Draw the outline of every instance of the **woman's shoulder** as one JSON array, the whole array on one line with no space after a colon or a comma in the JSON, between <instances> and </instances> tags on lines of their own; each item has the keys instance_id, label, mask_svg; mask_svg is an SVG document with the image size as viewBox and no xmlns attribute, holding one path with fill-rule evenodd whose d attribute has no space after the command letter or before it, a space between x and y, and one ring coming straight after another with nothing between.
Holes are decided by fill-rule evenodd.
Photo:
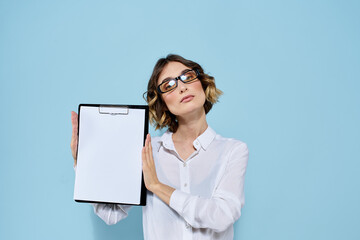
<instances>
[{"instance_id":1,"label":"woman's shoulder","mask_svg":"<svg viewBox=\"0 0 360 240\"><path fill-rule=\"evenodd\" d=\"M169 132L168 130L164 132L156 132L156 135L152 136L151 137L152 148L154 149L158 149L163 141L168 141L168 138L171 138L170 130Z\"/></svg>"},{"instance_id":2,"label":"woman's shoulder","mask_svg":"<svg viewBox=\"0 0 360 240\"><path fill-rule=\"evenodd\" d=\"M228 149L236 149L244 151L248 151L248 147L246 143L243 141L236 138L229 137L225 137L221 135L217 134L216 134L214 139L214 143L218 145L222 145Z\"/></svg>"},{"instance_id":3,"label":"woman's shoulder","mask_svg":"<svg viewBox=\"0 0 360 240\"><path fill-rule=\"evenodd\" d=\"M171 135L171 132L169 130L163 131L158 130L158 131L155 132L151 137L154 142L157 141L161 141L165 138L168 138L166 137Z\"/></svg>"},{"instance_id":4,"label":"woman's shoulder","mask_svg":"<svg viewBox=\"0 0 360 240\"><path fill-rule=\"evenodd\" d=\"M247 144L244 141L236 139L237 138L224 137L218 134L217 134L214 140L214 149L216 149L225 155L228 160L228 163L235 163L243 165L241 166L246 166L246 165L248 161L249 152Z\"/></svg>"}]
</instances>

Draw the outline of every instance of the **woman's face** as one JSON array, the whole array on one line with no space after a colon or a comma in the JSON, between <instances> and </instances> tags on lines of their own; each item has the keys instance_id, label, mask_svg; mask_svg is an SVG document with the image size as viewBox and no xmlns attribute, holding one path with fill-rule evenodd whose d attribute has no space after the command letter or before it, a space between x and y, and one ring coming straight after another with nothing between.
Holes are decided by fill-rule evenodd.
<instances>
[{"instance_id":1,"label":"woman's face","mask_svg":"<svg viewBox=\"0 0 360 240\"><path fill-rule=\"evenodd\" d=\"M184 83L178 80L178 86L174 90L161 94L162 98L170 112L177 116L181 116L198 111L205 111L203 106L205 102L205 94L201 82L197 79L198 80L188 83ZM158 85L160 85L165 79L170 78L175 78L181 75L184 70L191 69L179 62L169 62L164 68L161 73L158 80Z\"/></svg>"}]
</instances>

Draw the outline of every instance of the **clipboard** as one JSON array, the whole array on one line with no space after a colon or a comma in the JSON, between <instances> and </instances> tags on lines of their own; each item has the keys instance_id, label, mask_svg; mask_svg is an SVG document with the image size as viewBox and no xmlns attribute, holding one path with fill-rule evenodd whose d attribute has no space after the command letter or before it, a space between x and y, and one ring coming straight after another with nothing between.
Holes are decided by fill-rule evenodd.
<instances>
[{"instance_id":1,"label":"clipboard","mask_svg":"<svg viewBox=\"0 0 360 240\"><path fill-rule=\"evenodd\" d=\"M78 110L78 142L77 163L74 190L74 201L79 202L106 203L112 203L128 205L137 205L142 206L146 205L146 188L143 180L141 150L144 145L148 129L148 122L149 108L145 105L119 105L97 104L80 104Z\"/></svg>"}]
</instances>

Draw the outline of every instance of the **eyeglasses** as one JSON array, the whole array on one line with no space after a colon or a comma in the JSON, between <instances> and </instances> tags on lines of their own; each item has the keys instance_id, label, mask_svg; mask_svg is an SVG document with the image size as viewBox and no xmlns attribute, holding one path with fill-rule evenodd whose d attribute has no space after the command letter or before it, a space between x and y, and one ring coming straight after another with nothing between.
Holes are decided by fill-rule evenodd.
<instances>
[{"instance_id":1,"label":"eyeglasses","mask_svg":"<svg viewBox=\"0 0 360 240\"><path fill-rule=\"evenodd\" d=\"M157 88L158 92L162 94L173 90L178 86L178 80L182 81L184 83L189 83L194 81L198 78L199 74L199 73L196 69L194 70L189 70L185 72L181 75L173 79L168 79L161 83Z\"/></svg>"}]
</instances>

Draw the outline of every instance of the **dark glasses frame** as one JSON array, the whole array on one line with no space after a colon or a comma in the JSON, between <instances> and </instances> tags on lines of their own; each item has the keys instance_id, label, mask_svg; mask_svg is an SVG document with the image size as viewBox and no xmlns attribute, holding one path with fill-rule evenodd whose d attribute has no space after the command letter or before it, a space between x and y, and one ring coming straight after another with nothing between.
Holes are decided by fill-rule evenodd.
<instances>
[{"instance_id":1,"label":"dark glasses frame","mask_svg":"<svg viewBox=\"0 0 360 240\"><path fill-rule=\"evenodd\" d=\"M159 85L157 87L157 91L161 94L172 91L178 87L178 80L186 84L192 82L197 79L200 74L198 70L196 69L189 69L189 70L185 72L179 76L175 78L169 79L163 82ZM167 91L161 91L161 86L173 80L175 81L175 87ZM190 71L194 71L196 75L193 79L185 81L181 80L181 77Z\"/></svg>"}]
</instances>

